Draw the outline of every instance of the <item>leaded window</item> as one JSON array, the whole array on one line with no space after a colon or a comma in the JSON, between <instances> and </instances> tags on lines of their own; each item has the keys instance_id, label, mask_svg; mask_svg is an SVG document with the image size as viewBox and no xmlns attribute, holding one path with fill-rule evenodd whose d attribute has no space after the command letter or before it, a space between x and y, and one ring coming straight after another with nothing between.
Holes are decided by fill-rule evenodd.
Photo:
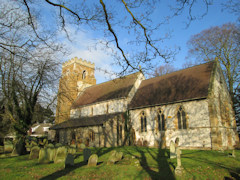
<instances>
[{"instance_id":1,"label":"leaded window","mask_svg":"<svg viewBox=\"0 0 240 180\"><path fill-rule=\"evenodd\" d=\"M182 106L180 106L178 112L177 111L178 125L178 129L187 129L186 120L186 114Z\"/></svg>"},{"instance_id":2,"label":"leaded window","mask_svg":"<svg viewBox=\"0 0 240 180\"><path fill-rule=\"evenodd\" d=\"M158 130L160 131L164 131L165 129L165 118L162 110L160 109L158 112Z\"/></svg>"},{"instance_id":3,"label":"leaded window","mask_svg":"<svg viewBox=\"0 0 240 180\"><path fill-rule=\"evenodd\" d=\"M141 114L141 132L147 132L147 122L145 113L144 110Z\"/></svg>"}]
</instances>

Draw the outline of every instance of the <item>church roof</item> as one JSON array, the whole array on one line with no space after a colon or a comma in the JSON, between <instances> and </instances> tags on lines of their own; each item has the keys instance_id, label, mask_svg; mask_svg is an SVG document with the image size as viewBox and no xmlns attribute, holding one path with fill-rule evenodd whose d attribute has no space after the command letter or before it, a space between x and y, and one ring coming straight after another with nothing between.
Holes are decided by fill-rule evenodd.
<instances>
[{"instance_id":1,"label":"church roof","mask_svg":"<svg viewBox=\"0 0 240 180\"><path fill-rule=\"evenodd\" d=\"M63 122L55 125L49 128L52 130L62 129L67 128L71 128L91 126L96 126L103 125L103 123L110 119L111 119L120 114L123 114L121 113L116 113L112 114L106 114L95 116L89 117L84 117L74 118Z\"/></svg>"},{"instance_id":2,"label":"church roof","mask_svg":"<svg viewBox=\"0 0 240 180\"><path fill-rule=\"evenodd\" d=\"M206 98L208 96L208 92L210 81L212 71L214 62L211 62L203 64L171 73L161 76L145 80L141 84L138 90L132 100L129 106L129 109L134 109L138 108L151 106L156 105L166 104L189 100L196 99Z\"/></svg>"},{"instance_id":3,"label":"church roof","mask_svg":"<svg viewBox=\"0 0 240 180\"><path fill-rule=\"evenodd\" d=\"M91 86L85 89L78 97L74 103L73 102L72 109L73 109L77 108L81 106L88 105L98 102L114 99L122 98L126 98L127 97L135 82L138 77L139 73L140 72L136 73L109 81L99 84Z\"/></svg>"}]
</instances>

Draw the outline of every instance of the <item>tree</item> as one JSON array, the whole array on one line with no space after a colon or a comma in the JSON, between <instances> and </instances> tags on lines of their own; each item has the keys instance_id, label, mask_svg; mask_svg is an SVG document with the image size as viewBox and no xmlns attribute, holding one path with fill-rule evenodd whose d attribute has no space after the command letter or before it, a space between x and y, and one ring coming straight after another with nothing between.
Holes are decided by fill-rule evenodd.
<instances>
[{"instance_id":1,"label":"tree","mask_svg":"<svg viewBox=\"0 0 240 180\"><path fill-rule=\"evenodd\" d=\"M156 68L152 74L149 76L156 77L161 76L172 72L176 71L176 69L173 65L169 64L166 64L162 65Z\"/></svg>"},{"instance_id":2,"label":"tree","mask_svg":"<svg viewBox=\"0 0 240 180\"><path fill-rule=\"evenodd\" d=\"M152 60L162 60L166 62L170 61L175 56L175 49L163 48L162 49L164 40L169 37L166 33L162 33L161 25L168 22L169 17L180 16L187 8L188 12L188 25L192 21L207 14L208 8L211 4L212 0L178 0L170 2L172 6L170 9L171 15L160 15L162 19L154 19L153 17L156 13L157 7L161 7L164 3L159 1L153 0L146 1L142 0L132 0L108 1L104 0L94 1L76 1L58 0L54 1L48 0L43 1L17 0L18 3L28 14L29 23L39 38L38 32L33 21L34 14L41 14L37 17L43 17L47 15L47 21L51 21L51 29L56 30L64 30L69 38L67 25L70 24L79 29L83 28L89 30L94 30L98 33L101 33L102 37L100 42L106 49L111 50L111 54L114 56L115 62L120 68L118 75L126 74L138 70L145 71L154 67L152 64ZM203 12L199 13L193 10L197 6L205 7ZM140 64L143 69L138 69Z\"/></svg>"},{"instance_id":3,"label":"tree","mask_svg":"<svg viewBox=\"0 0 240 180\"><path fill-rule=\"evenodd\" d=\"M56 84L58 80L60 72L60 67L59 58L62 54L62 48L60 44L55 43L51 33L47 32L41 31L42 38L36 37L36 34L29 24L29 20L27 15L18 5L4 3L0 5L1 16L0 14L0 86L0 93L2 96L2 101L4 105L4 111L1 111L1 116L6 118L11 121L11 123L19 138L24 138L33 122L34 115L37 109L36 105L39 104L46 106L50 103L52 103L52 98L54 91L53 89L57 89ZM33 16L31 22L37 25L37 21L33 21Z\"/></svg>"},{"instance_id":4,"label":"tree","mask_svg":"<svg viewBox=\"0 0 240 180\"><path fill-rule=\"evenodd\" d=\"M239 86L240 80L239 74L240 70L240 48L239 44L240 40L240 33L239 29L236 25L232 23L228 23L221 26L212 27L197 34L191 37L191 38L188 42L189 48L189 52L190 56L195 56L200 62L207 61L211 61L217 58L223 70L225 77L227 81L229 92L233 101L234 101L234 95Z\"/></svg>"}]
</instances>

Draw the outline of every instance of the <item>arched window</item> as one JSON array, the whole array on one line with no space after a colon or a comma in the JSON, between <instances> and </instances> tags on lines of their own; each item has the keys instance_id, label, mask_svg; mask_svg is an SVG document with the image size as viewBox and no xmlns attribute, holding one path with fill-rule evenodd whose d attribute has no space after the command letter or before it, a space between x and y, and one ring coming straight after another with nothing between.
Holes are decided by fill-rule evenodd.
<instances>
[{"instance_id":1,"label":"arched window","mask_svg":"<svg viewBox=\"0 0 240 180\"><path fill-rule=\"evenodd\" d=\"M141 114L141 132L147 132L147 124L145 112L143 111Z\"/></svg>"},{"instance_id":2,"label":"arched window","mask_svg":"<svg viewBox=\"0 0 240 180\"><path fill-rule=\"evenodd\" d=\"M95 134L93 130L90 130L89 135L90 142L93 142L95 139Z\"/></svg>"},{"instance_id":3,"label":"arched window","mask_svg":"<svg viewBox=\"0 0 240 180\"><path fill-rule=\"evenodd\" d=\"M178 112L177 111L178 125L178 129L187 129L186 120L186 114L182 106L180 106Z\"/></svg>"},{"instance_id":4,"label":"arched window","mask_svg":"<svg viewBox=\"0 0 240 180\"><path fill-rule=\"evenodd\" d=\"M84 70L82 74L82 79L85 79L86 77L86 70Z\"/></svg>"},{"instance_id":5,"label":"arched window","mask_svg":"<svg viewBox=\"0 0 240 180\"><path fill-rule=\"evenodd\" d=\"M158 130L160 131L164 131L165 129L165 118L162 110L160 109L159 108L158 115Z\"/></svg>"}]
</instances>

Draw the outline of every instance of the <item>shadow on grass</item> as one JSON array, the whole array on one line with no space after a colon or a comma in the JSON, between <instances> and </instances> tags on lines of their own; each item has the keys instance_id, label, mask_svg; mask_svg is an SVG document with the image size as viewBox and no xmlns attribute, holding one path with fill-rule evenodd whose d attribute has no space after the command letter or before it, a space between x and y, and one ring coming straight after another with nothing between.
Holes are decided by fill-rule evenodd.
<instances>
[{"instance_id":1,"label":"shadow on grass","mask_svg":"<svg viewBox=\"0 0 240 180\"><path fill-rule=\"evenodd\" d=\"M41 180L54 180L61 177L66 175L72 171L85 165L87 165L87 162L79 162L81 163L76 163L73 167L69 167L55 172L56 173L51 174L40 179Z\"/></svg>"},{"instance_id":2,"label":"shadow on grass","mask_svg":"<svg viewBox=\"0 0 240 180\"><path fill-rule=\"evenodd\" d=\"M66 175L72 171L85 165L87 165L87 162L82 161L82 162L74 164L74 166L73 167L69 167L55 172L54 173L49 175L42 178L40 179L43 180L51 180L59 178ZM92 154L94 153L98 155L98 157L99 157L109 152L115 148L95 148L97 149L93 149L93 153ZM76 155L74 159L76 159L83 155L84 154L80 154ZM98 162L97 166L98 165L100 165L104 162Z\"/></svg>"}]
</instances>

